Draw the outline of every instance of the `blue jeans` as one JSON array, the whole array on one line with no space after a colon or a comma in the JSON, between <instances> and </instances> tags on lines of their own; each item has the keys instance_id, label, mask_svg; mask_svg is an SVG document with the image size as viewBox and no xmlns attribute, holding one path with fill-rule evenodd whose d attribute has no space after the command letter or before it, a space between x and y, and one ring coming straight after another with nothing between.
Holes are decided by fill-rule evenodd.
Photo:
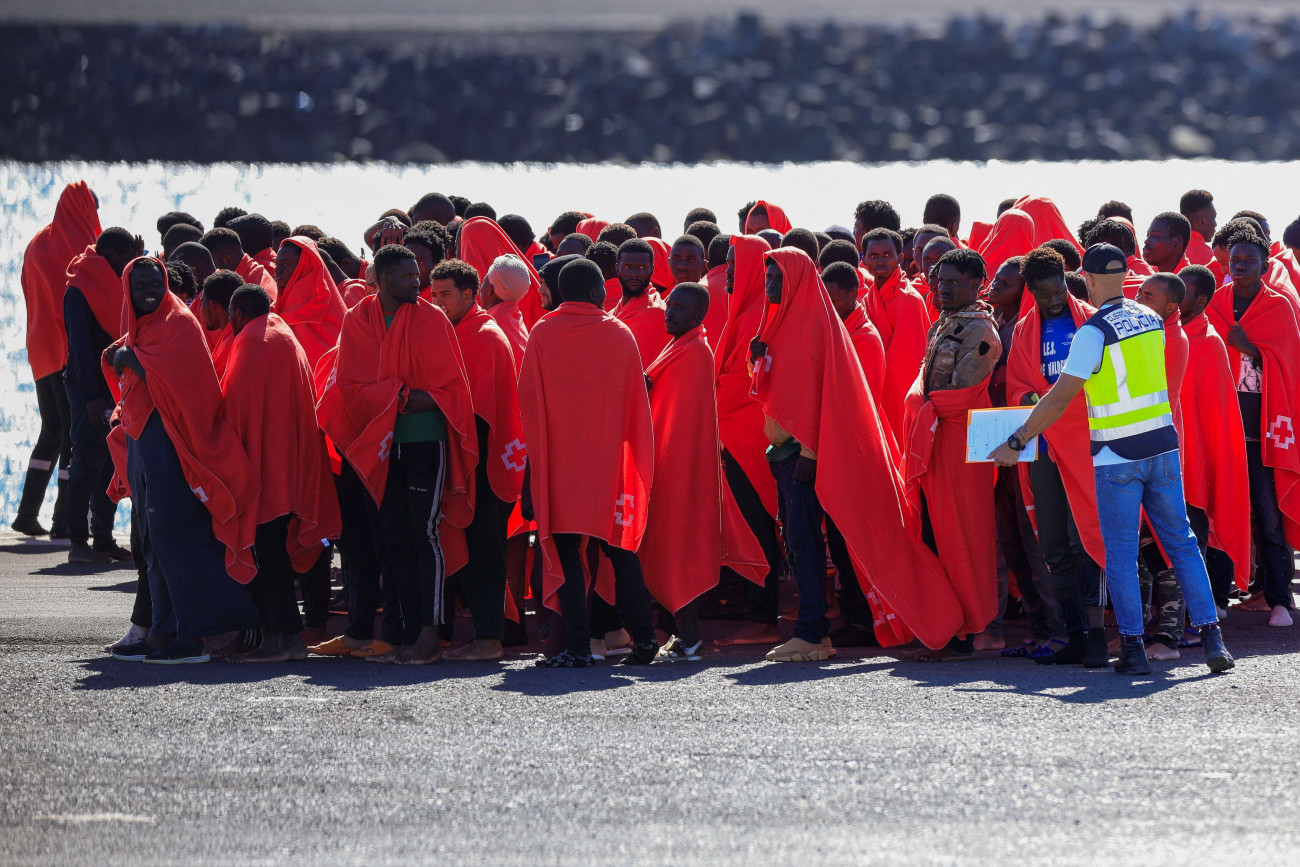
<instances>
[{"instance_id":1,"label":"blue jeans","mask_svg":"<svg viewBox=\"0 0 1300 867\"><path fill-rule=\"evenodd\" d=\"M826 603L824 589L827 555L822 528L824 513L812 483L805 483L794 480L798 454L769 465L777 482L779 516L784 536L790 569L798 591L798 617L794 632L794 637L817 645L829 632L829 623L825 617Z\"/></svg>"},{"instance_id":2,"label":"blue jeans","mask_svg":"<svg viewBox=\"0 0 1300 867\"><path fill-rule=\"evenodd\" d=\"M1137 567L1141 510L1144 509L1155 534L1171 563L1186 600L1189 619L1193 628L1216 623L1217 617L1206 567L1187 518L1178 451L1173 451L1153 458L1094 468L1101 531L1106 549L1106 582L1121 636L1143 636L1144 623Z\"/></svg>"}]
</instances>

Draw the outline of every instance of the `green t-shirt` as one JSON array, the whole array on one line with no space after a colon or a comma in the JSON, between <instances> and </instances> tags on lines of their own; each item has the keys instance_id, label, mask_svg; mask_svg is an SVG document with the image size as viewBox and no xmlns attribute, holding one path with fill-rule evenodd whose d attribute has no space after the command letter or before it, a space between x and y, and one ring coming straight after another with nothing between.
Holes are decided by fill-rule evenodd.
<instances>
[{"instance_id":1,"label":"green t-shirt","mask_svg":"<svg viewBox=\"0 0 1300 867\"><path fill-rule=\"evenodd\" d=\"M394 442L398 444L424 442L438 442L446 440L446 419L441 410L436 409L410 413L399 413L396 418L394 428ZM384 314L386 328L391 327L393 316Z\"/></svg>"}]
</instances>

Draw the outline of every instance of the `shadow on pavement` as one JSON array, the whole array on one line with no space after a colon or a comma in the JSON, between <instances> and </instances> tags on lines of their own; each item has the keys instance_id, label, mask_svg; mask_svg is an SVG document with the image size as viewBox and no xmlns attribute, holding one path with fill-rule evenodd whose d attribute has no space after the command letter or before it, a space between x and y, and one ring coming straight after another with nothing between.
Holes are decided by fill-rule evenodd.
<instances>
[{"instance_id":1,"label":"shadow on pavement","mask_svg":"<svg viewBox=\"0 0 1300 867\"><path fill-rule=\"evenodd\" d=\"M106 591L114 591L135 594L137 589L137 579L134 578L120 583L114 584L93 585L86 587L87 590L99 592Z\"/></svg>"},{"instance_id":2,"label":"shadow on pavement","mask_svg":"<svg viewBox=\"0 0 1300 867\"><path fill-rule=\"evenodd\" d=\"M135 571L135 567L129 560L109 563L63 563L35 570L29 574L38 575L65 576L73 576L96 575L114 571Z\"/></svg>"}]
</instances>

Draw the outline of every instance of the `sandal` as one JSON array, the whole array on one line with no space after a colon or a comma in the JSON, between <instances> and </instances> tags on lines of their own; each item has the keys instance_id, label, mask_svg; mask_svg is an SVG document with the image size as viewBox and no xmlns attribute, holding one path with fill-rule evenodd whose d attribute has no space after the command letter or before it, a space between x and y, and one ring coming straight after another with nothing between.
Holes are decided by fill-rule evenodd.
<instances>
[{"instance_id":1,"label":"sandal","mask_svg":"<svg viewBox=\"0 0 1300 867\"><path fill-rule=\"evenodd\" d=\"M336 636L324 642L307 647L309 653L316 655L342 657L351 657L355 649L349 646L342 640L342 636Z\"/></svg>"},{"instance_id":2,"label":"sandal","mask_svg":"<svg viewBox=\"0 0 1300 867\"><path fill-rule=\"evenodd\" d=\"M1018 646L1005 648L1000 651L1000 656L1006 658L1025 658L1032 652L1041 649L1041 645L1031 639L1026 639Z\"/></svg>"},{"instance_id":3,"label":"sandal","mask_svg":"<svg viewBox=\"0 0 1300 867\"><path fill-rule=\"evenodd\" d=\"M1025 654L1026 658L1035 660L1047 657L1062 649L1066 646L1066 642L1059 639L1050 639L1049 641L1036 647Z\"/></svg>"},{"instance_id":4,"label":"sandal","mask_svg":"<svg viewBox=\"0 0 1300 867\"><path fill-rule=\"evenodd\" d=\"M395 648L392 645L380 640L373 640L363 647L353 650L350 655L357 658L367 658L385 655L394 652Z\"/></svg>"}]
</instances>

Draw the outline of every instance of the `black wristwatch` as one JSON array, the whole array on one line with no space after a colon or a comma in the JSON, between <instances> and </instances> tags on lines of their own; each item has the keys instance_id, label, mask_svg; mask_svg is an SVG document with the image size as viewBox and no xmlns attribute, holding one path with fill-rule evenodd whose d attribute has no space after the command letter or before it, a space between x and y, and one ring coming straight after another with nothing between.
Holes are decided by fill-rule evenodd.
<instances>
[{"instance_id":1,"label":"black wristwatch","mask_svg":"<svg viewBox=\"0 0 1300 867\"><path fill-rule=\"evenodd\" d=\"M1027 444L1022 442L1014 432L1006 441L1006 445L1014 451L1021 452L1025 450Z\"/></svg>"}]
</instances>

